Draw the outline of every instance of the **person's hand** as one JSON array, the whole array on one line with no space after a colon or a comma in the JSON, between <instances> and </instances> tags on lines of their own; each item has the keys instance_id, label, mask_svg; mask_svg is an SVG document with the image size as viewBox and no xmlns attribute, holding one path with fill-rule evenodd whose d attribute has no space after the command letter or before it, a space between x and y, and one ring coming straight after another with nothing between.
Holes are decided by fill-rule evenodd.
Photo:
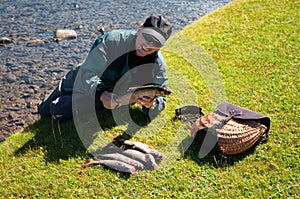
<instances>
[{"instance_id":1,"label":"person's hand","mask_svg":"<svg viewBox=\"0 0 300 199\"><path fill-rule=\"evenodd\" d=\"M114 99L115 94L113 93L107 92L109 91L104 91L100 97L101 102L102 100L103 106L107 109L114 109L119 107L121 105L117 103Z\"/></svg>"},{"instance_id":2,"label":"person's hand","mask_svg":"<svg viewBox=\"0 0 300 199\"><path fill-rule=\"evenodd\" d=\"M153 104L157 98L152 98L152 99L148 97L141 97L143 98L139 98L137 102L137 104L139 104L147 108L151 108L153 105Z\"/></svg>"}]
</instances>

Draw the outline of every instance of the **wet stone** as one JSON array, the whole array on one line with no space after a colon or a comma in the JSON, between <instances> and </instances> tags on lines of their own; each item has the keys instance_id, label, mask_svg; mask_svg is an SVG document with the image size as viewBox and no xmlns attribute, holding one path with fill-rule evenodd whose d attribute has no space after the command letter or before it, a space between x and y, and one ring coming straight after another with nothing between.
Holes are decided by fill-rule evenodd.
<instances>
[{"instance_id":1,"label":"wet stone","mask_svg":"<svg viewBox=\"0 0 300 199\"><path fill-rule=\"evenodd\" d=\"M21 96L23 97L21 98L26 99L30 97L30 94L26 94Z\"/></svg>"},{"instance_id":2,"label":"wet stone","mask_svg":"<svg viewBox=\"0 0 300 199\"><path fill-rule=\"evenodd\" d=\"M23 120L17 120L16 122L15 120L15 125L21 127L23 127L25 125L25 121Z\"/></svg>"},{"instance_id":3,"label":"wet stone","mask_svg":"<svg viewBox=\"0 0 300 199\"><path fill-rule=\"evenodd\" d=\"M13 39L12 39L5 37L0 37L0 44L9 44L13 42Z\"/></svg>"},{"instance_id":4,"label":"wet stone","mask_svg":"<svg viewBox=\"0 0 300 199\"><path fill-rule=\"evenodd\" d=\"M9 111L19 111L21 109L18 107L10 107L6 109Z\"/></svg>"},{"instance_id":5,"label":"wet stone","mask_svg":"<svg viewBox=\"0 0 300 199\"><path fill-rule=\"evenodd\" d=\"M40 45L46 43L46 41L38 39L36 40L32 40L27 42L28 47L29 46L33 46Z\"/></svg>"},{"instance_id":6,"label":"wet stone","mask_svg":"<svg viewBox=\"0 0 300 199\"><path fill-rule=\"evenodd\" d=\"M26 61L22 63L30 67L33 67L34 63L32 62Z\"/></svg>"},{"instance_id":7,"label":"wet stone","mask_svg":"<svg viewBox=\"0 0 300 199\"><path fill-rule=\"evenodd\" d=\"M13 114L9 114L6 119L8 120L12 120L14 117L14 115Z\"/></svg>"},{"instance_id":8,"label":"wet stone","mask_svg":"<svg viewBox=\"0 0 300 199\"><path fill-rule=\"evenodd\" d=\"M14 83L15 82L17 78L14 74L10 73L6 74L3 78L5 82L10 83Z\"/></svg>"},{"instance_id":9,"label":"wet stone","mask_svg":"<svg viewBox=\"0 0 300 199\"><path fill-rule=\"evenodd\" d=\"M63 38L70 39L75 39L77 38L77 34L75 30L70 30L66 29L64 30L60 29L56 31L56 38L63 39Z\"/></svg>"}]
</instances>

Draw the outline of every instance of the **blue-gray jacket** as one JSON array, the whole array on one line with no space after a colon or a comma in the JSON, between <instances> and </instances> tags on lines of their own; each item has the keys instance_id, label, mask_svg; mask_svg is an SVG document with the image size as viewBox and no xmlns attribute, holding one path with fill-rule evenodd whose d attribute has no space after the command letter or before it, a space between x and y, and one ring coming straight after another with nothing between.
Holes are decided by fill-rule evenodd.
<instances>
[{"instance_id":1,"label":"blue-gray jacket","mask_svg":"<svg viewBox=\"0 0 300 199\"><path fill-rule=\"evenodd\" d=\"M135 56L131 51L134 51L136 35L136 31L128 30L113 30L103 34L103 35L96 40L87 57L80 67L73 90L74 92L89 96L99 102L102 92L107 91L112 92L118 95L124 93L129 87L152 83L166 87L167 76L166 75L166 64L160 51L144 57L143 58ZM154 105L151 109L157 109L157 111L162 111L166 104L165 97L159 97ZM147 111L144 106L142 111Z\"/></svg>"}]
</instances>

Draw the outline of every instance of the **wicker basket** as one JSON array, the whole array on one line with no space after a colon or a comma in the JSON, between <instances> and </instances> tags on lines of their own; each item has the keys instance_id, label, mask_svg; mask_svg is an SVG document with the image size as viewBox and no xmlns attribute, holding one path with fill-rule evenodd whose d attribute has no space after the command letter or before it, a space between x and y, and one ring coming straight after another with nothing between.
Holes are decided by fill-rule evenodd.
<instances>
[{"instance_id":1,"label":"wicker basket","mask_svg":"<svg viewBox=\"0 0 300 199\"><path fill-rule=\"evenodd\" d=\"M262 138L266 137L267 127L258 120L246 120L234 119L230 116L223 115L217 112L212 112L208 114L197 119L197 120L193 125L191 129L191 135L195 137L199 133L206 137L207 134L217 136L217 142L216 144L220 151L224 155L236 155L244 152L260 142ZM207 132L204 134L203 132Z\"/></svg>"},{"instance_id":2,"label":"wicker basket","mask_svg":"<svg viewBox=\"0 0 300 199\"><path fill-rule=\"evenodd\" d=\"M218 137L218 141L217 143L222 154L227 155L234 155L239 154L249 149L253 146L260 142L263 137L264 137L267 127L264 125L258 122L254 121L247 121L243 120L241 121L237 121L232 119L230 120L229 120L227 124L222 127L224 128L218 129L217 128Z\"/></svg>"}]
</instances>

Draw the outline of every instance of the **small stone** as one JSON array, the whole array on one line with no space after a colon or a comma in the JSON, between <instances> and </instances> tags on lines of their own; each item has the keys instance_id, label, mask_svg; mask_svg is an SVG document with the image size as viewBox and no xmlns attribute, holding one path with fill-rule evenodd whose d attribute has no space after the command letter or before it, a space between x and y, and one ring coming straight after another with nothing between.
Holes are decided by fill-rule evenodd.
<instances>
[{"instance_id":1,"label":"small stone","mask_svg":"<svg viewBox=\"0 0 300 199\"><path fill-rule=\"evenodd\" d=\"M63 29L65 30L60 29L56 31L56 38L61 38L76 39L77 37L77 33L73 30Z\"/></svg>"},{"instance_id":2,"label":"small stone","mask_svg":"<svg viewBox=\"0 0 300 199\"><path fill-rule=\"evenodd\" d=\"M11 114L10 114L7 116L7 120L11 120L15 117Z\"/></svg>"},{"instance_id":3,"label":"small stone","mask_svg":"<svg viewBox=\"0 0 300 199\"><path fill-rule=\"evenodd\" d=\"M103 35L105 31L104 27L101 27L98 31Z\"/></svg>"},{"instance_id":4,"label":"small stone","mask_svg":"<svg viewBox=\"0 0 300 199\"><path fill-rule=\"evenodd\" d=\"M7 109L7 110L12 111L19 111L21 109L17 107L10 107L8 108Z\"/></svg>"},{"instance_id":5,"label":"small stone","mask_svg":"<svg viewBox=\"0 0 300 199\"><path fill-rule=\"evenodd\" d=\"M28 99L30 96L30 94L25 94L23 95L22 96L23 99Z\"/></svg>"},{"instance_id":6,"label":"small stone","mask_svg":"<svg viewBox=\"0 0 300 199\"><path fill-rule=\"evenodd\" d=\"M79 8L79 4L75 3L73 3L73 7L75 8Z\"/></svg>"},{"instance_id":7,"label":"small stone","mask_svg":"<svg viewBox=\"0 0 300 199\"><path fill-rule=\"evenodd\" d=\"M58 43L59 42L63 39L58 38L54 38L53 41Z\"/></svg>"},{"instance_id":8,"label":"small stone","mask_svg":"<svg viewBox=\"0 0 300 199\"><path fill-rule=\"evenodd\" d=\"M32 104L33 106L32 102L28 102L26 106L26 108L32 108L33 107Z\"/></svg>"},{"instance_id":9,"label":"small stone","mask_svg":"<svg viewBox=\"0 0 300 199\"><path fill-rule=\"evenodd\" d=\"M37 106L37 104L41 101L39 100L30 100L32 101L28 102L27 101L26 108L33 108Z\"/></svg>"},{"instance_id":10,"label":"small stone","mask_svg":"<svg viewBox=\"0 0 300 199\"><path fill-rule=\"evenodd\" d=\"M15 125L23 127L25 124L24 120L20 119L16 121L15 120Z\"/></svg>"},{"instance_id":11,"label":"small stone","mask_svg":"<svg viewBox=\"0 0 300 199\"><path fill-rule=\"evenodd\" d=\"M17 78L14 74L10 73L7 74L7 75L3 77L4 81L8 82L6 83L11 83L15 82Z\"/></svg>"},{"instance_id":12,"label":"small stone","mask_svg":"<svg viewBox=\"0 0 300 199\"><path fill-rule=\"evenodd\" d=\"M39 88L39 86L37 85L30 85L29 88L34 90L38 90Z\"/></svg>"},{"instance_id":13,"label":"small stone","mask_svg":"<svg viewBox=\"0 0 300 199\"><path fill-rule=\"evenodd\" d=\"M0 37L0 43L3 44L8 44L13 42L13 40L9 38L5 37Z\"/></svg>"},{"instance_id":14,"label":"small stone","mask_svg":"<svg viewBox=\"0 0 300 199\"><path fill-rule=\"evenodd\" d=\"M39 45L46 43L46 41L38 39L36 40L32 40L27 42L27 44L28 46Z\"/></svg>"}]
</instances>

